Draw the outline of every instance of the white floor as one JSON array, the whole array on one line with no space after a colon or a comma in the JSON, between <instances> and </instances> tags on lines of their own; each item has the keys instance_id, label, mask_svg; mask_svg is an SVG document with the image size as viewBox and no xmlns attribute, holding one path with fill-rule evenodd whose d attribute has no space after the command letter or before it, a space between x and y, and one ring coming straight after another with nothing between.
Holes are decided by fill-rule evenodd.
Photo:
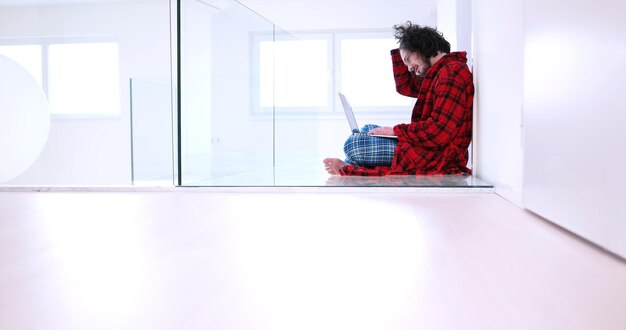
<instances>
[{"instance_id":1,"label":"white floor","mask_svg":"<svg viewBox=\"0 0 626 330\"><path fill-rule=\"evenodd\" d=\"M493 193L422 193L398 189L392 192L363 189L359 192L326 189L220 192L202 189L183 188L165 192L0 192L0 329L274 329L278 330L323 329L482 329L626 329L626 263L513 205Z\"/></svg>"}]
</instances>

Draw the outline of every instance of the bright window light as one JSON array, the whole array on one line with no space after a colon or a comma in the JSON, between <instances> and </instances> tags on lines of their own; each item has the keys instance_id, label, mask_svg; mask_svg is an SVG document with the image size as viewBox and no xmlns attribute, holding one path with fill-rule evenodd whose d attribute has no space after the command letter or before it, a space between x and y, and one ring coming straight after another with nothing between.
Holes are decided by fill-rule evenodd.
<instances>
[{"instance_id":1,"label":"bright window light","mask_svg":"<svg viewBox=\"0 0 626 330\"><path fill-rule=\"evenodd\" d=\"M388 106L408 106L415 100L400 95L396 92L390 56L390 49L398 48L394 38L384 39L345 39L340 40L341 58L340 66L341 70L341 91L350 96L350 101L353 106L383 107Z\"/></svg>"},{"instance_id":2,"label":"bright window light","mask_svg":"<svg viewBox=\"0 0 626 330\"><path fill-rule=\"evenodd\" d=\"M329 70L328 55L328 42L324 40L291 40L289 41L261 41L260 46L260 103L262 107L328 107Z\"/></svg>"},{"instance_id":3,"label":"bright window light","mask_svg":"<svg viewBox=\"0 0 626 330\"><path fill-rule=\"evenodd\" d=\"M74 44L53 44L49 46L48 66L49 70L49 94L50 110L52 114L61 115L84 115L88 116L113 115L119 115L120 111L119 80L119 62L118 45L114 43L78 43Z\"/></svg>"},{"instance_id":4,"label":"bright window light","mask_svg":"<svg viewBox=\"0 0 626 330\"><path fill-rule=\"evenodd\" d=\"M42 47L39 45L5 45L0 47L0 55L3 55L21 65L24 69L30 73L40 86L43 86L42 61Z\"/></svg>"}]
</instances>

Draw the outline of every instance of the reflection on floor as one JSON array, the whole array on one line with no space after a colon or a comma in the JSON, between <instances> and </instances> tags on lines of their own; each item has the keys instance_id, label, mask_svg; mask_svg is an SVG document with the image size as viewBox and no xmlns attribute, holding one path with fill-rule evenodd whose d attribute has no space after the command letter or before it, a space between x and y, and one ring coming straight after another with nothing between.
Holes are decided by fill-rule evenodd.
<instances>
[{"instance_id":1,"label":"reflection on floor","mask_svg":"<svg viewBox=\"0 0 626 330\"><path fill-rule=\"evenodd\" d=\"M465 188L490 188L493 186L472 175L437 175L435 176L396 176L374 177L335 176L329 176L326 182L326 186L357 186L402 187L436 187Z\"/></svg>"},{"instance_id":2,"label":"reflection on floor","mask_svg":"<svg viewBox=\"0 0 626 330\"><path fill-rule=\"evenodd\" d=\"M349 177L333 176L326 173L322 164L322 159L315 158L311 159L283 161L276 161L276 167L269 160L252 162L233 158L228 161L219 161L205 162L207 166L203 169L192 171L183 175L183 186L213 186L217 187L240 186L269 186L292 187L424 187L471 188L493 188L492 185L474 176L468 175L407 176L363 177Z\"/></svg>"},{"instance_id":3,"label":"reflection on floor","mask_svg":"<svg viewBox=\"0 0 626 330\"><path fill-rule=\"evenodd\" d=\"M626 329L626 264L492 193L415 193L381 192L355 193L336 188L329 192L216 193L185 187L174 191L136 192L3 192L0 197L0 329L43 330L87 329L146 330L309 330L414 330L418 329L439 330L621 330Z\"/></svg>"}]
</instances>

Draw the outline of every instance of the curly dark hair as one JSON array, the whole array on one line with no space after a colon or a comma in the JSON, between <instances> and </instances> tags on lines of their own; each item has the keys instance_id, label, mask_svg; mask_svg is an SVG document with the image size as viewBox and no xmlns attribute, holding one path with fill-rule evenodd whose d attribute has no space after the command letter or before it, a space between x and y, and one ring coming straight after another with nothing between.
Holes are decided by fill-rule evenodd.
<instances>
[{"instance_id":1,"label":"curly dark hair","mask_svg":"<svg viewBox=\"0 0 626 330\"><path fill-rule=\"evenodd\" d=\"M395 37L397 40L400 48L417 53L426 59L436 56L439 51L446 53L450 53L450 43L444 38L442 33L431 27L425 26L415 25L408 21L403 25L394 25L395 33Z\"/></svg>"}]
</instances>

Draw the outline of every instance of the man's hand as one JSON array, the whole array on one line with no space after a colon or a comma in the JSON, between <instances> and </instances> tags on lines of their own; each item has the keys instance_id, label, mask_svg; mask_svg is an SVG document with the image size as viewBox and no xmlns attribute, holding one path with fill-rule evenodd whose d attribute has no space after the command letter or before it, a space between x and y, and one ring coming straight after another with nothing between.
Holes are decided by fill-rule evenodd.
<instances>
[{"instance_id":1,"label":"man's hand","mask_svg":"<svg viewBox=\"0 0 626 330\"><path fill-rule=\"evenodd\" d=\"M393 130L393 127L377 127L379 128L375 128L368 131L368 134L383 135L391 136L395 136L395 134Z\"/></svg>"}]
</instances>

